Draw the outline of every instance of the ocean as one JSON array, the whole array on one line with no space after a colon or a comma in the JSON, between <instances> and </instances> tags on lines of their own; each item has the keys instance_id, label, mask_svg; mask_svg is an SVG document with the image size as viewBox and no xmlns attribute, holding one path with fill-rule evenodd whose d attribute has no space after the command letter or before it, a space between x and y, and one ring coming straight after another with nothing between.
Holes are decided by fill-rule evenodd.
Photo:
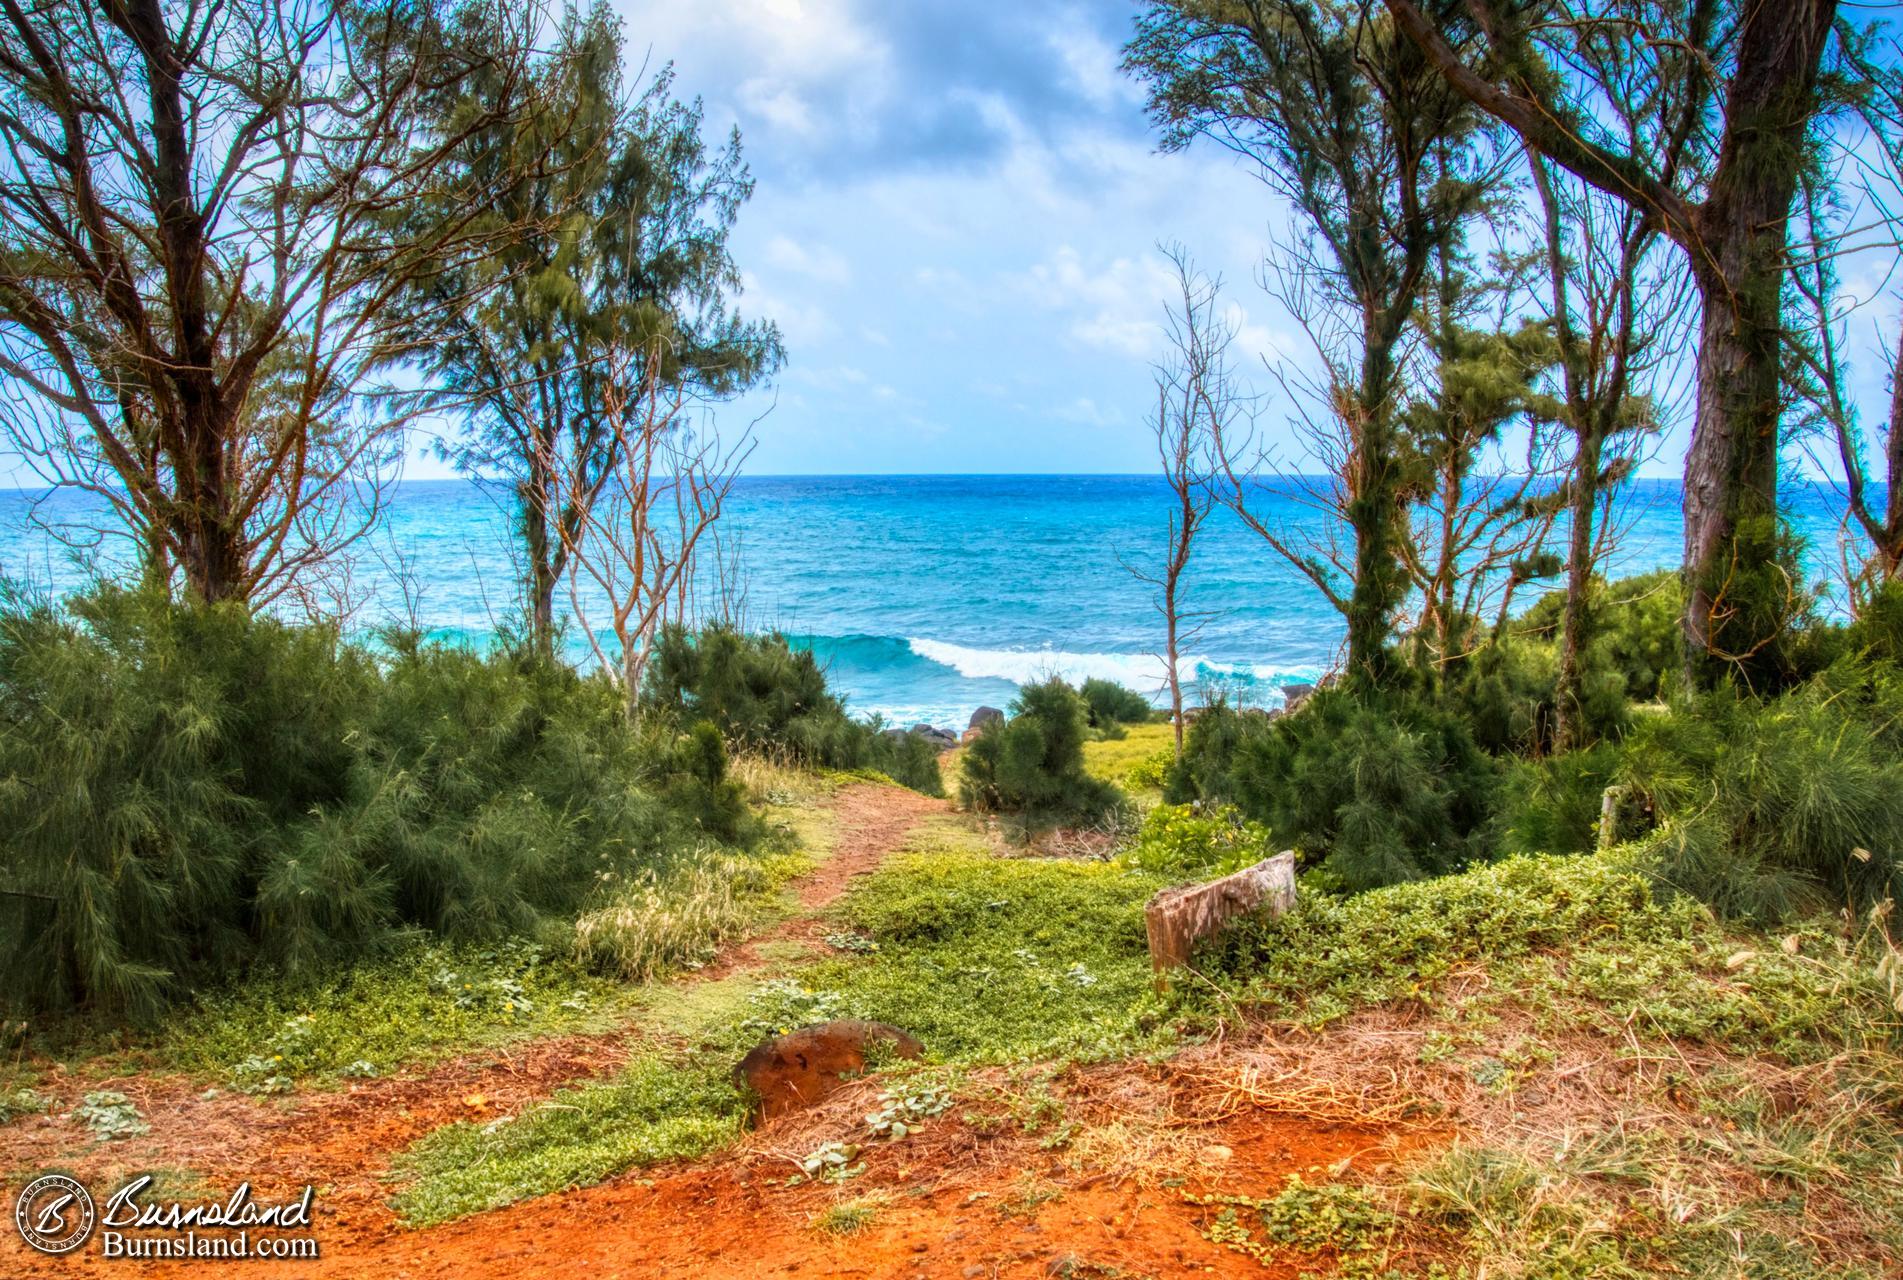
<instances>
[{"instance_id":1,"label":"ocean","mask_svg":"<svg viewBox=\"0 0 1903 1280\"><path fill-rule=\"evenodd\" d=\"M899 723L962 727L978 705L1007 707L1019 684L1055 673L1073 680L1102 676L1158 697L1163 679L1161 616L1125 563L1153 564L1161 553L1169 495L1160 478L1147 476L954 476L744 477L730 500L723 541L737 553L746 622L783 631L794 644L812 649L854 711ZM351 578L360 605L351 622L364 629L406 618L405 580L420 620L444 641L482 645L513 611L507 493L470 480L406 481L389 497L384 528L355 550ZM1274 705L1284 683L1314 680L1336 657L1343 633L1339 617L1313 586L1228 513L1220 511L1207 528L1188 575L1188 607L1203 615L1184 674L1248 703ZM41 527L103 525L103 502L83 494L0 491L0 574L32 591L61 593L83 584L88 572ZM1629 486L1613 570L1620 575L1674 564L1680 549L1679 485L1648 479ZM1799 485L1785 499L1820 571L1836 554L1841 501L1827 485ZM1290 492L1279 491L1261 509L1270 520L1320 530L1314 514ZM572 630L567 643L576 662L592 660L583 635Z\"/></svg>"}]
</instances>

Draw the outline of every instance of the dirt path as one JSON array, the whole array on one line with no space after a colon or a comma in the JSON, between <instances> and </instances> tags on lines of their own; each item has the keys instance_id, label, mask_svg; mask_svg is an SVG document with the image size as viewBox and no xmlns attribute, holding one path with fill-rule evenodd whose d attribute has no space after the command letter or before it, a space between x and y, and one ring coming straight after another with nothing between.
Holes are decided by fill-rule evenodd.
<instances>
[{"instance_id":1,"label":"dirt path","mask_svg":"<svg viewBox=\"0 0 1903 1280\"><path fill-rule=\"evenodd\" d=\"M277 1102L233 1094L203 1095L192 1081L142 1078L85 1082L84 1088L116 1088L134 1099L153 1130L144 1137L90 1147L78 1126L55 1119L0 1129L0 1167L9 1173L63 1166L96 1187L115 1185L133 1170L196 1170L250 1178L261 1194L316 1183L318 1262L238 1262L248 1274L359 1277L709 1277L910 1277L1278 1275L1204 1238L1208 1210L1187 1203L1184 1191L1263 1193L1294 1173L1392 1158L1416 1137L1265 1112L1204 1119L1195 1102L1196 1085L1166 1070L1129 1063L1070 1075L1061 1084L1073 1113L1112 1137L1083 1160L1000 1119L957 1108L906 1141L870 1151L863 1174L839 1186L788 1183L798 1155L850 1133L878 1087L870 1081L754 1132L742 1145L693 1164L657 1167L421 1231L400 1229L387 1204L389 1159L427 1132L449 1122L514 1114L563 1086L616 1069L641 1033L625 1028L609 1034L528 1041L399 1076ZM705 981L768 967L767 944L821 945L822 911L947 803L881 784L851 784L828 799L836 834L830 858L796 885L796 912L682 981ZM59 1260L29 1252L8 1226L0 1240L0 1275L215 1275L218 1263L104 1260L96 1244ZM866 1223L847 1235L816 1229L818 1218L841 1205L865 1210Z\"/></svg>"}]
</instances>

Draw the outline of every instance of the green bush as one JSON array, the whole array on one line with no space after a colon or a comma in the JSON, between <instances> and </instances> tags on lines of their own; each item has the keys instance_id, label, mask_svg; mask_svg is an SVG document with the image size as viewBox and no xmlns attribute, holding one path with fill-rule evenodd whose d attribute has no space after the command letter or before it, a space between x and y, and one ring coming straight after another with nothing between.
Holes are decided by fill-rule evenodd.
<instances>
[{"instance_id":1,"label":"green bush","mask_svg":"<svg viewBox=\"0 0 1903 1280\"><path fill-rule=\"evenodd\" d=\"M1012 705L1010 719L988 724L964 751L961 799L974 810L1015 814L1031 825L1086 824L1105 820L1122 800L1116 786L1086 774L1082 749L1086 734L1087 708L1081 697L1060 678L1025 686Z\"/></svg>"},{"instance_id":2,"label":"green bush","mask_svg":"<svg viewBox=\"0 0 1903 1280\"><path fill-rule=\"evenodd\" d=\"M1776 921L1819 905L1855 906L1887 898L1903 899L1903 675L1887 664L1845 661L1789 693L1763 701L1725 688L1680 705L1668 716L1646 717L1628 738L1619 776L1635 788L1659 827L1648 841L1664 881L1695 894L1725 914L1760 921Z\"/></svg>"},{"instance_id":3,"label":"green bush","mask_svg":"<svg viewBox=\"0 0 1903 1280\"><path fill-rule=\"evenodd\" d=\"M1590 641L1585 659L1586 670L1610 673L1623 683L1625 698L1640 702L1656 700L1667 691L1680 667L1680 620L1685 599L1679 574L1673 570L1661 570L1611 582L1594 577L1587 598ZM1556 591L1545 594L1512 628L1517 634L1557 643L1564 601L1564 592Z\"/></svg>"},{"instance_id":4,"label":"green bush","mask_svg":"<svg viewBox=\"0 0 1903 1280\"><path fill-rule=\"evenodd\" d=\"M0 969L7 1004L51 1009L85 1005L149 1016L186 990L265 963L294 971L370 951L401 930L420 927L454 939L501 938L577 909L606 874L659 867L707 842L748 843L752 825L715 733L630 730L611 686L506 648L484 656L393 638L393 654L381 661L334 632L107 588L67 605L0 612L0 829L5 831Z\"/></svg>"},{"instance_id":5,"label":"green bush","mask_svg":"<svg viewBox=\"0 0 1903 1280\"><path fill-rule=\"evenodd\" d=\"M1615 744L1602 743L1594 747L1553 757L1509 761L1504 768L1498 803L1499 848L1512 853L1581 853L1596 847L1599 820L1604 789L1615 781L1619 765L1619 750Z\"/></svg>"},{"instance_id":6,"label":"green bush","mask_svg":"<svg viewBox=\"0 0 1903 1280\"><path fill-rule=\"evenodd\" d=\"M1270 829L1245 818L1232 806L1217 806L1201 810L1193 806L1162 804L1150 811L1135 842L1119 858L1124 865L1180 879L1202 878L1225 875L1261 861L1274 853Z\"/></svg>"},{"instance_id":7,"label":"green bush","mask_svg":"<svg viewBox=\"0 0 1903 1280\"><path fill-rule=\"evenodd\" d=\"M1268 825L1312 861L1323 861L1333 881L1353 891L1449 872L1488 852L1488 831L1500 769L1477 745L1463 720L1416 697L1375 698L1327 688L1312 695L1299 713L1274 719L1212 707L1194 721L1184 754L1171 771L1165 798L1174 804L1194 800L1233 803L1245 816Z\"/></svg>"},{"instance_id":8,"label":"green bush","mask_svg":"<svg viewBox=\"0 0 1903 1280\"><path fill-rule=\"evenodd\" d=\"M878 720L864 722L851 719L842 700L828 689L825 675L811 651L792 648L781 634L745 634L726 624L713 624L696 631L670 627L657 643L644 681L643 704L680 724L709 720L736 749L772 755L805 765L845 770L874 769L926 795L944 794L935 749L917 735L887 736Z\"/></svg>"},{"instance_id":9,"label":"green bush","mask_svg":"<svg viewBox=\"0 0 1903 1280\"><path fill-rule=\"evenodd\" d=\"M1090 727L1101 731L1112 730L1121 726L1146 723L1153 718L1154 712L1148 700L1138 693L1110 680L1093 677L1085 680L1078 691L1087 706L1087 720Z\"/></svg>"}]
</instances>

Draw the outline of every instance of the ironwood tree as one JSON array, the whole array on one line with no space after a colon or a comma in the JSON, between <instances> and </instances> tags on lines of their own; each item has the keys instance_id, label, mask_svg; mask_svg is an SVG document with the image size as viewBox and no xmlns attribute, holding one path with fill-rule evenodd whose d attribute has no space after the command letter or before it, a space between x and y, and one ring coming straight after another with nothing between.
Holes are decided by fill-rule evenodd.
<instances>
[{"instance_id":1,"label":"ironwood tree","mask_svg":"<svg viewBox=\"0 0 1903 1280\"><path fill-rule=\"evenodd\" d=\"M1632 473L1660 426L1649 379L1668 346L1670 319L1683 295L1659 260L1656 226L1636 208L1554 170L1545 158L1533 154L1528 161L1540 208L1540 234L1546 262L1547 318L1557 347L1560 381L1553 420L1572 442L1565 480L1553 496L1566 509L1568 526L1565 581L1555 693L1555 750L1582 746L1583 658L1593 635L1592 591L1613 527L1611 498Z\"/></svg>"},{"instance_id":2,"label":"ironwood tree","mask_svg":"<svg viewBox=\"0 0 1903 1280\"><path fill-rule=\"evenodd\" d=\"M181 582L197 600L262 602L279 594L366 528L376 509L350 486L390 457L402 419L395 400L375 395L374 371L408 340L392 322L391 304L415 278L486 257L519 228L477 216L493 206L506 175L465 164L460 145L471 134L524 116L539 11L516 0L239 0L181 7L154 0L50 0L0 5L0 144L8 154L0 185L0 430L49 482L84 487L113 504L139 543L148 579ZM424 226L405 223L392 213L419 201L451 213ZM478 77L488 88L479 99L462 91ZM438 108L450 97L463 104L453 119Z\"/></svg>"},{"instance_id":3,"label":"ironwood tree","mask_svg":"<svg viewBox=\"0 0 1903 1280\"><path fill-rule=\"evenodd\" d=\"M554 598L594 504L620 474L625 433L616 428L614 401L652 378L696 401L724 398L754 385L777 370L785 353L773 324L743 320L729 306L742 284L727 238L753 187L736 131L717 147L704 138L701 104L674 99L671 72L663 68L631 101L625 94L619 21L606 6L564 14L553 39L559 53L531 89L544 109L468 134L464 152L470 165L515 175L486 216L503 225L525 226L497 256L417 280L404 305L432 341L422 352L431 397L459 409L464 428L445 452L466 473L507 480L516 500L526 618L538 648L552 653L556 626ZM450 300L495 280L488 306L456 308ZM424 222L453 211L418 210Z\"/></svg>"},{"instance_id":4,"label":"ironwood tree","mask_svg":"<svg viewBox=\"0 0 1903 1280\"><path fill-rule=\"evenodd\" d=\"M1694 421L1683 474L1686 674L1707 683L1724 671L1774 667L1783 635L1802 609L1793 548L1777 506L1784 356L1783 297L1791 260L1791 213L1808 140L1833 103L1835 52L1841 44L1836 0L1798 0L1778 6L1707 0L1383 0L1401 30L1463 96L1510 128L1537 155L1641 211L1653 228L1681 249L1700 302Z\"/></svg>"},{"instance_id":5,"label":"ironwood tree","mask_svg":"<svg viewBox=\"0 0 1903 1280\"><path fill-rule=\"evenodd\" d=\"M1400 424L1402 348L1435 252L1458 235L1486 189L1485 164L1474 155L1478 114L1447 85L1423 53L1370 5L1319 6L1297 0L1159 0L1143 10L1125 54L1124 68L1149 85L1149 111L1167 150L1210 138L1250 159L1266 182L1296 207L1310 235L1305 263L1325 306L1345 314L1330 356L1328 404L1341 429L1337 504L1354 546L1342 565L1301 550L1246 512L1248 481L1232 453L1226 471L1243 482L1231 498L1248 523L1314 581L1345 616L1347 634L1346 681L1381 688L1397 678L1388 640L1410 586L1402 560L1407 455Z\"/></svg>"}]
</instances>

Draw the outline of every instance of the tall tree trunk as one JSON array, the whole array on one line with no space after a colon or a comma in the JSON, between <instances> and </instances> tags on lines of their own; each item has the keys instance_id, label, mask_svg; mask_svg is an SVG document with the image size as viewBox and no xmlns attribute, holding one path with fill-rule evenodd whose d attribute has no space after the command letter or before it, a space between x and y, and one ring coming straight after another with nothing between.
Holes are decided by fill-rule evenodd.
<instances>
[{"instance_id":1,"label":"tall tree trunk","mask_svg":"<svg viewBox=\"0 0 1903 1280\"><path fill-rule=\"evenodd\" d=\"M1392 678L1392 658L1388 646L1393 614L1400 601L1402 572L1396 531L1401 515L1399 496L1400 468L1390 403L1393 337L1388 334L1387 316L1366 319L1361 384L1353 411L1361 417L1353 432L1356 454L1351 465L1351 489L1345 511L1355 542L1355 575L1345 614L1348 647L1346 681L1367 688L1384 688Z\"/></svg>"},{"instance_id":2,"label":"tall tree trunk","mask_svg":"<svg viewBox=\"0 0 1903 1280\"><path fill-rule=\"evenodd\" d=\"M1563 753L1583 744L1584 736L1581 720L1581 666L1588 622L1588 599L1593 561L1592 550L1596 517L1602 440L1596 429L1581 432L1574 467L1566 592L1563 605L1555 695L1554 752Z\"/></svg>"},{"instance_id":3,"label":"tall tree trunk","mask_svg":"<svg viewBox=\"0 0 1903 1280\"><path fill-rule=\"evenodd\" d=\"M529 479L522 484L520 495L523 544L528 563L525 568L532 643L536 652L545 659L553 659L555 626L553 599L559 575L556 562L556 548L551 545L550 520L554 497L554 478L538 460L531 464Z\"/></svg>"}]
</instances>

